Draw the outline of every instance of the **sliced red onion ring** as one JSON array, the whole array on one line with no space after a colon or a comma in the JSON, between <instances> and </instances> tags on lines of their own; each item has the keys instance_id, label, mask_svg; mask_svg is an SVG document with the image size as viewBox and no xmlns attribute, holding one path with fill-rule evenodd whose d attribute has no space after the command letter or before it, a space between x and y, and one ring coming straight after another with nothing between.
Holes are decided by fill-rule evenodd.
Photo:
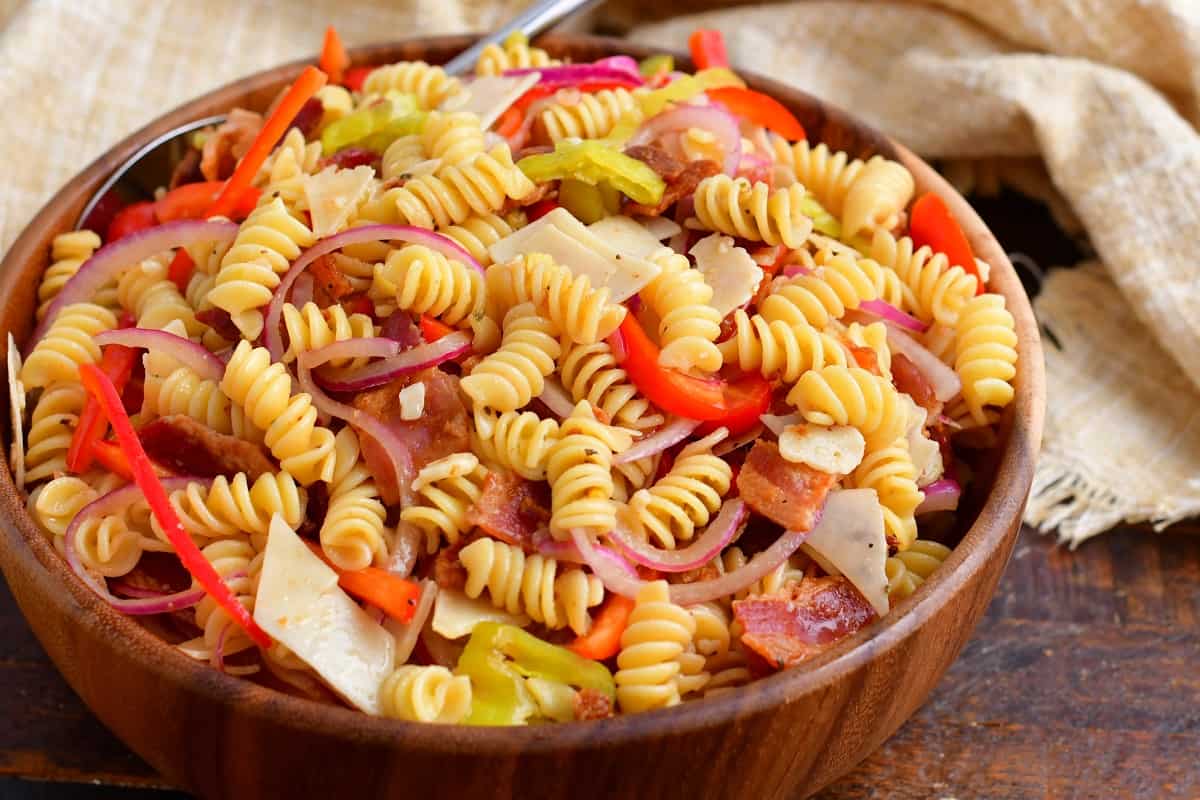
<instances>
[{"instance_id":1,"label":"sliced red onion ring","mask_svg":"<svg viewBox=\"0 0 1200 800\"><path fill-rule=\"evenodd\" d=\"M533 544L535 551L541 555L561 562L578 563L584 563L582 556L572 541L557 541L549 534L548 530L542 529L534 534Z\"/></svg>"},{"instance_id":2,"label":"sliced red onion ring","mask_svg":"<svg viewBox=\"0 0 1200 800\"><path fill-rule=\"evenodd\" d=\"M888 324L887 335L889 347L895 352L905 355L927 379L937 400L943 403L947 403L959 394L962 388L961 379L955 371L913 338Z\"/></svg>"},{"instance_id":3,"label":"sliced red onion ring","mask_svg":"<svg viewBox=\"0 0 1200 800\"><path fill-rule=\"evenodd\" d=\"M274 360L280 360L285 350L280 327L282 308L296 279L318 258L349 245L377 241L401 241L425 246L461 263L467 264L482 274L484 269L469 253L451 239L426 229L400 225L368 225L349 229L322 240L301 254L285 274L276 288L265 317L264 341Z\"/></svg>"},{"instance_id":4,"label":"sliced red onion ring","mask_svg":"<svg viewBox=\"0 0 1200 800\"><path fill-rule=\"evenodd\" d=\"M110 590L130 598L160 598L170 594L167 592L133 585L122 579L113 579L110 584Z\"/></svg>"},{"instance_id":5,"label":"sliced red onion ring","mask_svg":"<svg viewBox=\"0 0 1200 800\"><path fill-rule=\"evenodd\" d=\"M332 359L368 357L382 357L382 360L357 369L331 371L317 375L317 379L325 389L336 392L357 392L383 385L397 376L432 367L465 354L471 349L471 335L458 330L435 341L403 350L396 340L378 337L344 340L313 351L311 363L324 363Z\"/></svg>"},{"instance_id":6,"label":"sliced red onion ring","mask_svg":"<svg viewBox=\"0 0 1200 800\"><path fill-rule=\"evenodd\" d=\"M49 307L45 316L28 340L26 354L42 337L61 309L72 304L91 300L101 287L118 276L123 269L167 250L207 241L223 244L233 240L239 227L236 223L224 221L181 220L163 224L131 234L103 247L91 256L66 283Z\"/></svg>"},{"instance_id":7,"label":"sliced red onion ring","mask_svg":"<svg viewBox=\"0 0 1200 800\"><path fill-rule=\"evenodd\" d=\"M642 458L655 455L683 440L701 425L700 421L680 417L676 417L668 424L613 459L613 464L622 464L632 462Z\"/></svg>"},{"instance_id":8,"label":"sliced red onion ring","mask_svg":"<svg viewBox=\"0 0 1200 800\"><path fill-rule=\"evenodd\" d=\"M574 408L575 403L562 385L555 377L550 376L545 379L543 391L538 398L550 411L561 419L570 416Z\"/></svg>"},{"instance_id":9,"label":"sliced red onion ring","mask_svg":"<svg viewBox=\"0 0 1200 800\"><path fill-rule=\"evenodd\" d=\"M780 436L786 427L804 422L804 418L801 414L797 413L786 415L775 415L770 413L761 415L759 419L764 426L777 436Z\"/></svg>"},{"instance_id":10,"label":"sliced red onion ring","mask_svg":"<svg viewBox=\"0 0 1200 800\"><path fill-rule=\"evenodd\" d=\"M722 167L724 173L732 176L736 174L741 158L741 135L737 119L723 107L714 105L704 106L680 104L666 110L643 123L627 143L631 146L649 144L673 133L681 133L691 128L699 128L710 132L716 136L725 155Z\"/></svg>"},{"instance_id":11,"label":"sliced red onion ring","mask_svg":"<svg viewBox=\"0 0 1200 800\"><path fill-rule=\"evenodd\" d=\"M962 491L961 486L954 480L945 478L933 482L922 488L926 499L917 507L915 514L920 514L957 509Z\"/></svg>"},{"instance_id":12,"label":"sliced red onion ring","mask_svg":"<svg viewBox=\"0 0 1200 800\"><path fill-rule=\"evenodd\" d=\"M687 547L676 550L661 549L639 539L619 520L610 536L621 553L634 562L661 572L676 573L698 568L709 562L727 546L748 516L748 510L741 498L733 498L724 503L718 514L702 533Z\"/></svg>"},{"instance_id":13,"label":"sliced red onion ring","mask_svg":"<svg viewBox=\"0 0 1200 800\"><path fill-rule=\"evenodd\" d=\"M125 328L100 332L95 338L96 343L101 346L114 344L160 352L170 356L199 375L201 379L219 381L224 374L225 364L201 345L183 337L164 330L141 328Z\"/></svg>"},{"instance_id":14,"label":"sliced red onion ring","mask_svg":"<svg viewBox=\"0 0 1200 800\"><path fill-rule=\"evenodd\" d=\"M76 515L65 532L63 544L65 558L72 571L90 588L116 610L129 615L149 615L167 613L195 606L205 595L203 588L192 588L176 593L130 599L113 596L104 581L98 581L89 573L80 560L75 545L75 537L80 526L86 521L94 517L122 512L143 495L137 484L130 484L103 495L82 508ZM184 488L193 483L211 485L211 479L191 478L164 478L160 481L168 492Z\"/></svg>"},{"instance_id":15,"label":"sliced red onion ring","mask_svg":"<svg viewBox=\"0 0 1200 800\"><path fill-rule=\"evenodd\" d=\"M783 265L783 273L785 277L790 278L799 275L806 275L811 274L811 270L799 263L791 263Z\"/></svg>"},{"instance_id":16,"label":"sliced red onion ring","mask_svg":"<svg viewBox=\"0 0 1200 800\"><path fill-rule=\"evenodd\" d=\"M301 308L314 299L315 280L309 272L299 276L294 284L291 297L291 301L296 307Z\"/></svg>"},{"instance_id":17,"label":"sliced red onion ring","mask_svg":"<svg viewBox=\"0 0 1200 800\"><path fill-rule=\"evenodd\" d=\"M882 300L876 299L861 302L859 306L861 310L877 316L886 321L902 328L920 333L925 331L929 327L925 323Z\"/></svg>"},{"instance_id":18,"label":"sliced red onion ring","mask_svg":"<svg viewBox=\"0 0 1200 800\"><path fill-rule=\"evenodd\" d=\"M644 85L644 80L635 66L631 69L623 62L597 64L574 64L551 67L523 68L505 70L502 74L506 77L514 77L536 73L540 76L537 85L553 87L585 85L589 82L597 82L626 81L635 86Z\"/></svg>"}]
</instances>

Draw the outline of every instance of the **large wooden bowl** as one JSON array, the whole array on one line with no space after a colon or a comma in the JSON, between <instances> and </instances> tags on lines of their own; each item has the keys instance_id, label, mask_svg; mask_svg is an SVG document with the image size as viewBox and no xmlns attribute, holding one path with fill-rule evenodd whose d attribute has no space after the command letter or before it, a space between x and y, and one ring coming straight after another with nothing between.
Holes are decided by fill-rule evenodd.
<instances>
[{"instance_id":1,"label":"large wooden bowl","mask_svg":"<svg viewBox=\"0 0 1200 800\"><path fill-rule=\"evenodd\" d=\"M1016 399L1006 419L992 487L977 497L978 517L941 571L889 615L808 664L717 698L605 721L502 729L433 726L383 720L285 695L214 671L182 655L109 606L76 580L29 517L7 467L0 471L0 566L29 623L67 680L102 721L168 780L208 798L365 797L442 798L497 797L795 798L814 792L852 768L891 735L919 706L962 648L987 605L1010 555L1031 481L1042 428L1044 388L1039 334L1027 298L1004 252L969 205L920 158L836 108L770 80L747 75L750 84L777 96L798 114L811 138L861 156L880 152L899 159L915 174L919 190L940 193L965 227L976 252L993 266L991 289L1005 295L1020 336ZM71 228L83 204L114 167L150 138L183 122L240 106L262 108L304 65L296 63L255 75L182 106L118 144L57 194L31 223L4 259L0 287L4 302L0 327L23 341L31 332L36 289L53 235ZM445 60L468 43L466 38L440 38L364 48L355 52L356 63L371 64L407 59ZM565 36L545 39L546 48L581 62L624 51L643 56L650 50L615 40Z\"/></svg>"}]
</instances>

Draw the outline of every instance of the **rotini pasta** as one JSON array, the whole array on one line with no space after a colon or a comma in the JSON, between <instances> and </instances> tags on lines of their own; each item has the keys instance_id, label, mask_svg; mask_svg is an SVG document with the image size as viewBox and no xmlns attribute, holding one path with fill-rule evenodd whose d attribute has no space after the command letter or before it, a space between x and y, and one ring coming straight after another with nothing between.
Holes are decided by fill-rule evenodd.
<instances>
[{"instance_id":1,"label":"rotini pasta","mask_svg":"<svg viewBox=\"0 0 1200 800\"><path fill-rule=\"evenodd\" d=\"M543 419L531 411L522 412L510 411L494 416L476 413L472 436L472 448L482 460L500 467L510 469L528 480L544 480L546 475L545 460L551 448L560 438L560 427L555 419Z\"/></svg>"},{"instance_id":2,"label":"rotini pasta","mask_svg":"<svg viewBox=\"0 0 1200 800\"><path fill-rule=\"evenodd\" d=\"M53 239L51 255L52 262L43 274L38 290L38 298L39 304L36 315L38 322L43 319L49 307L67 281L75 275L79 268L101 246L101 239L95 232L88 230L79 230L58 235ZM108 306L103 301L97 304Z\"/></svg>"},{"instance_id":3,"label":"rotini pasta","mask_svg":"<svg viewBox=\"0 0 1200 800\"><path fill-rule=\"evenodd\" d=\"M604 413L613 424L636 429L645 429L659 426L664 418L652 408L647 400L639 395L634 386L629 382L625 371L616 365L616 360L608 343L601 341L581 346L568 341L564 343L558 364L561 380L575 402L586 400Z\"/></svg>"},{"instance_id":4,"label":"rotini pasta","mask_svg":"<svg viewBox=\"0 0 1200 800\"><path fill-rule=\"evenodd\" d=\"M518 410L526 405L544 389L544 377L552 373L562 348L556 338L558 331L552 322L538 315L531 303L523 303L509 310L505 317L503 327L503 338L499 349L479 362L467 377L460 381L461 389L473 402L477 411L490 409L501 413Z\"/></svg>"},{"instance_id":5,"label":"rotini pasta","mask_svg":"<svg viewBox=\"0 0 1200 800\"><path fill-rule=\"evenodd\" d=\"M888 596L893 605L908 597L949 557L951 549L933 540L915 539L909 548L887 559L885 568L888 581Z\"/></svg>"},{"instance_id":6,"label":"rotini pasta","mask_svg":"<svg viewBox=\"0 0 1200 800\"><path fill-rule=\"evenodd\" d=\"M348 314L342 306L336 305L322 309L310 301L300 309L290 303L283 304L282 315L289 345L281 360L285 363L293 362L301 353L323 347L333 343L354 338L369 338L375 335L376 327L371 317L361 313ZM355 359L334 359L326 363L336 367L361 366L363 362Z\"/></svg>"},{"instance_id":7,"label":"rotini pasta","mask_svg":"<svg viewBox=\"0 0 1200 800\"><path fill-rule=\"evenodd\" d=\"M392 252L376 272L376 280L382 291L392 290L398 309L434 316L451 325L457 325L472 316L482 313L485 295L484 278L478 271L422 245L409 245Z\"/></svg>"},{"instance_id":8,"label":"rotini pasta","mask_svg":"<svg viewBox=\"0 0 1200 800\"><path fill-rule=\"evenodd\" d=\"M86 400L86 393L82 385L75 383L55 383L45 388L34 407L28 432L25 456L26 484L31 485L66 472L66 457L73 435Z\"/></svg>"},{"instance_id":9,"label":"rotini pasta","mask_svg":"<svg viewBox=\"0 0 1200 800\"><path fill-rule=\"evenodd\" d=\"M749 316L739 308L733 313L734 335L721 344L721 350L725 362L738 365L743 371L756 371L768 378L777 378L785 384L794 384L804 372L814 369L820 369L827 364L844 366L848 363L846 349L836 338L802 321L791 324L780 319L770 322L760 315Z\"/></svg>"},{"instance_id":10,"label":"rotini pasta","mask_svg":"<svg viewBox=\"0 0 1200 800\"><path fill-rule=\"evenodd\" d=\"M689 444L680 452L669 472L648 489L641 489L630 498L629 507L638 528L664 548L673 549L678 540L691 540L697 528L704 526L720 507L722 498L729 490L732 479L732 469L725 461L713 455L710 449L727 436L723 428L705 438Z\"/></svg>"},{"instance_id":11,"label":"rotini pasta","mask_svg":"<svg viewBox=\"0 0 1200 800\"><path fill-rule=\"evenodd\" d=\"M470 528L466 518L469 510L482 494L482 484L488 472L472 453L455 453L430 463L421 469L412 483L412 488L419 498L418 504L409 506L401 511L400 519L417 527L425 535L426 553L436 552L442 539L453 546Z\"/></svg>"},{"instance_id":12,"label":"rotini pasta","mask_svg":"<svg viewBox=\"0 0 1200 800\"><path fill-rule=\"evenodd\" d=\"M238 473L231 480L218 475L208 489L195 482L170 494L170 500L186 532L197 538L208 539L223 539L249 535L259 551L263 548L272 515L278 512L289 526L296 527L304 517L307 501L306 495L288 472L263 474L251 484L245 473ZM152 522L153 533L165 543L169 540L155 517Z\"/></svg>"},{"instance_id":13,"label":"rotini pasta","mask_svg":"<svg viewBox=\"0 0 1200 800\"><path fill-rule=\"evenodd\" d=\"M111 311L93 303L77 303L64 307L25 361L20 374L20 379L26 390L47 387L56 382L78 382L80 365L95 364L100 360L101 352L94 339L97 334L116 327L117 319Z\"/></svg>"},{"instance_id":14,"label":"rotini pasta","mask_svg":"<svg viewBox=\"0 0 1200 800\"><path fill-rule=\"evenodd\" d=\"M663 248L649 258L663 269L640 293L641 297L659 317L660 365L683 370L696 369L709 372L716 372L722 364L721 352L714 343L720 334L721 315L710 305L714 292L698 269L692 268L686 257L676 253L669 248Z\"/></svg>"},{"instance_id":15,"label":"rotini pasta","mask_svg":"<svg viewBox=\"0 0 1200 800\"><path fill-rule=\"evenodd\" d=\"M486 143L479 116L469 112L458 112L446 113L434 111L430 113L424 124L421 135L421 142L427 157L439 160L442 165L455 165L467 161L484 152Z\"/></svg>"},{"instance_id":16,"label":"rotini pasta","mask_svg":"<svg viewBox=\"0 0 1200 800\"><path fill-rule=\"evenodd\" d=\"M392 205L396 211L396 222L431 229L460 224L473 215L484 215L501 210L507 199L520 199L534 190L534 185L513 162L508 145L500 144L464 163L441 167L433 174L416 176L399 187L387 191L381 198L382 203Z\"/></svg>"},{"instance_id":17,"label":"rotini pasta","mask_svg":"<svg viewBox=\"0 0 1200 800\"><path fill-rule=\"evenodd\" d=\"M901 550L905 549L915 540L917 527L914 512L925 497L916 484L917 474L905 438L900 438L885 447L868 451L852 476L850 482L853 487L874 489L883 508L885 531L889 539Z\"/></svg>"},{"instance_id":18,"label":"rotini pasta","mask_svg":"<svg viewBox=\"0 0 1200 800\"><path fill-rule=\"evenodd\" d=\"M162 329L175 320L182 323L188 336L196 336L204 330L205 326L196 320L194 310L173 282L167 278L167 265L158 259L150 259L126 271L118 281L117 292L121 305L135 317L138 327Z\"/></svg>"},{"instance_id":19,"label":"rotini pasta","mask_svg":"<svg viewBox=\"0 0 1200 800\"><path fill-rule=\"evenodd\" d=\"M900 225L900 217L915 191L915 183L911 174L903 165L880 156L875 156L869 160L847 190L841 218L843 239L851 239L863 232L870 233L879 229L889 230Z\"/></svg>"},{"instance_id":20,"label":"rotini pasta","mask_svg":"<svg viewBox=\"0 0 1200 800\"><path fill-rule=\"evenodd\" d=\"M621 637L621 648L617 658L618 670L615 675L617 703L623 712L639 712L676 705L680 702L679 682L681 667L679 660L695 636L696 622L690 613L669 601L668 584L664 581L654 581L645 585L639 592L627 626Z\"/></svg>"},{"instance_id":21,"label":"rotini pasta","mask_svg":"<svg viewBox=\"0 0 1200 800\"><path fill-rule=\"evenodd\" d=\"M791 144L775 134L768 134L771 151L777 164L785 166L796 180L812 193L820 204L837 218L841 219L847 194L865 165L860 159L852 159L847 153L831 151L824 143L813 146L806 140Z\"/></svg>"},{"instance_id":22,"label":"rotini pasta","mask_svg":"<svg viewBox=\"0 0 1200 800\"><path fill-rule=\"evenodd\" d=\"M595 139L607 136L624 116L628 116L631 120L640 121L642 114L635 95L627 89L619 88L605 89L595 92L583 93L570 98L571 102L557 102L544 109L539 116L534 132L544 141L556 142L566 138Z\"/></svg>"},{"instance_id":23,"label":"rotini pasta","mask_svg":"<svg viewBox=\"0 0 1200 800\"><path fill-rule=\"evenodd\" d=\"M1017 343L1014 318L1006 308L1003 296L989 293L972 298L964 306L959 317L955 347L955 368L962 381L962 397L972 417L978 424L988 424L989 420L985 411L985 407L1003 407L1009 404L1015 395L1012 381L1016 373L1017 352L1015 348Z\"/></svg>"},{"instance_id":24,"label":"rotini pasta","mask_svg":"<svg viewBox=\"0 0 1200 800\"><path fill-rule=\"evenodd\" d=\"M538 312L549 318L564 333L577 344L592 344L604 338L616 330L625 316L626 308L610 302L608 288L593 289L587 275L574 276L568 267L556 264L550 256L532 252L505 264L495 265L488 270L486 279L488 302L495 305L498 311L489 315L500 318L510 308L521 303L532 303Z\"/></svg>"},{"instance_id":25,"label":"rotini pasta","mask_svg":"<svg viewBox=\"0 0 1200 800\"><path fill-rule=\"evenodd\" d=\"M924 322L935 322L951 328L957 324L959 315L966 302L977 294L978 280L959 266L951 266L944 254L934 252L927 246L914 250L913 241L908 236L897 239L888 231L881 229L876 231L872 240L870 253L872 258L893 270L903 283L904 307Z\"/></svg>"},{"instance_id":26,"label":"rotini pasta","mask_svg":"<svg viewBox=\"0 0 1200 800\"><path fill-rule=\"evenodd\" d=\"M404 665L399 667L385 679L380 689L381 711L385 717L420 722L455 724L461 722L470 713L472 700L471 681L465 676L456 676L444 667L434 665L426 666Z\"/></svg>"},{"instance_id":27,"label":"rotini pasta","mask_svg":"<svg viewBox=\"0 0 1200 800\"><path fill-rule=\"evenodd\" d=\"M441 67L433 66L421 61L406 61L379 67L368 74L363 85L363 91L368 94L383 95L390 91L398 91L415 97L421 109L433 109L439 106L449 97L461 91L461 82L456 78L447 75Z\"/></svg>"},{"instance_id":28,"label":"rotini pasta","mask_svg":"<svg viewBox=\"0 0 1200 800\"><path fill-rule=\"evenodd\" d=\"M849 425L856 428L863 434L868 446L890 443L901 437L907 426L907 410L900 401L898 393L889 381L861 368L831 365L818 370L812 370L803 374L786 398L809 422L819 425Z\"/></svg>"},{"instance_id":29,"label":"rotini pasta","mask_svg":"<svg viewBox=\"0 0 1200 800\"><path fill-rule=\"evenodd\" d=\"M854 260L843 256L838 256L831 259L812 274L803 274L786 281L761 303L760 312L767 322L781 320L793 326L804 323L823 330L833 320L840 319L847 311L855 309L864 301L878 299L878 273L884 269L869 259Z\"/></svg>"},{"instance_id":30,"label":"rotini pasta","mask_svg":"<svg viewBox=\"0 0 1200 800\"><path fill-rule=\"evenodd\" d=\"M554 66L561 64L560 60L552 59L545 50L530 45L524 37L513 34L502 45L489 44L480 54L475 71L476 75L483 76L499 75L507 70Z\"/></svg>"},{"instance_id":31,"label":"rotini pasta","mask_svg":"<svg viewBox=\"0 0 1200 800\"><path fill-rule=\"evenodd\" d=\"M803 214L801 207L804 196L804 186L796 185L773 191L763 182L752 183L744 178L734 179L722 174L702 179L695 192L695 212L702 226L709 230L771 245L782 245L793 249L801 247L812 230L812 220Z\"/></svg>"},{"instance_id":32,"label":"rotini pasta","mask_svg":"<svg viewBox=\"0 0 1200 800\"><path fill-rule=\"evenodd\" d=\"M380 499L373 477L360 455L359 438L352 427L344 427L335 437L335 466L333 479L330 483L328 505L319 535L323 551L334 564L345 570L359 570L376 562L383 563L388 555L387 532L385 524L386 510Z\"/></svg>"},{"instance_id":33,"label":"rotini pasta","mask_svg":"<svg viewBox=\"0 0 1200 800\"><path fill-rule=\"evenodd\" d=\"M551 533L558 539L566 539L572 529L578 528L597 534L603 534L614 529L616 518L616 507L613 501L612 456L631 447L632 442L628 431L599 423L590 404L585 401L579 403L568 418L562 423L560 440L551 447L546 463L547 479L551 486L552 504Z\"/></svg>"},{"instance_id":34,"label":"rotini pasta","mask_svg":"<svg viewBox=\"0 0 1200 800\"><path fill-rule=\"evenodd\" d=\"M524 226L525 218L523 213L501 216L495 213L489 213L470 217L458 224L439 230L439 233L452 239L459 244L478 262L485 267L491 265L492 260L487 248Z\"/></svg>"}]
</instances>

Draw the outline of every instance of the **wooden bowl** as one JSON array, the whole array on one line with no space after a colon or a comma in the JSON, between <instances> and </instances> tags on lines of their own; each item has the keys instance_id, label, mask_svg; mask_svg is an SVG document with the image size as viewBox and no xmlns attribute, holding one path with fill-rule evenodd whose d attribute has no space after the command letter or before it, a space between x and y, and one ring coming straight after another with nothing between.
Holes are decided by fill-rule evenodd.
<instances>
[{"instance_id":1,"label":"wooden bowl","mask_svg":"<svg viewBox=\"0 0 1200 800\"><path fill-rule=\"evenodd\" d=\"M32 521L6 467L0 471L0 567L32 628L66 679L103 722L168 780L207 798L353 797L456 798L518 795L524 798L695 797L795 798L816 791L851 769L890 736L918 707L962 648L991 598L1016 538L1040 440L1044 401L1043 365L1037 325L1019 281L1004 252L971 207L920 158L848 115L804 93L748 74L747 82L778 97L796 112L812 139L863 157L878 152L900 159L914 173L919 190L939 193L965 227L976 253L992 265L991 289L1005 295L1020 337L1015 402L1006 415L991 490L980 492L978 517L943 568L892 613L807 664L721 696L664 710L592 722L500 729L434 726L384 720L282 694L215 671L179 653L107 605L74 577ZM262 109L304 66L299 62L254 75L182 106L124 140L74 179L45 206L6 255L0 279L4 303L0 327L23 341L31 332L36 290L53 235L71 228L83 204L114 167L151 137L184 122L242 105ZM355 63L375 65L408 58L442 62L469 43L455 36L370 47L354 52ZM581 62L625 51L643 57L650 49L616 40L564 36L545 38L544 47Z\"/></svg>"}]
</instances>

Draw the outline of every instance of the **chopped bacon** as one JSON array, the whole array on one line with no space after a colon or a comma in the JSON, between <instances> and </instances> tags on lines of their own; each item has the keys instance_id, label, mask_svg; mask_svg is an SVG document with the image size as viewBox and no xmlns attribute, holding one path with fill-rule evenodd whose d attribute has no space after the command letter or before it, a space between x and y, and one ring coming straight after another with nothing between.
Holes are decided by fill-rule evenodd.
<instances>
[{"instance_id":1,"label":"chopped bacon","mask_svg":"<svg viewBox=\"0 0 1200 800\"><path fill-rule=\"evenodd\" d=\"M319 167L323 168L332 165L340 169L352 169L359 166L369 166L377 172L381 172L381 155L375 151L359 147L348 147L320 160Z\"/></svg>"},{"instance_id":2,"label":"chopped bacon","mask_svg":"<svg viewBox=\"0 0 1200 800\"><path fill-rule=\"evenodd\" d=\"M548 524L550 517L550 498L547 484L527 480L511 472L491 470L485 479L481 496L467 512L466 519L468 523L481 529L489 535L532 552L534 532Z\"/></svg>"},{"instance_id":3,"label":"chopped bacon","mask_svg":"<svg viewBox=\"0 0 1200 800\"><path fill-rule=\"evenodd\" d=\"M232 174L237 163L246 153L257 136L263 124L263 118L260 114L235 107L229 114L226 121L219 126L205 141L201 152L200 171L207 181L217 181L228 177Z\"/></svg>"},{"instance_id":4,"label":"chopped bacon","mask_svg":"<svg viewBox=\"0 0 1200 800\"><path fill-rule=\"evenodd\" d=\"M663 149L652 145L635 145L625 149L624 154L644 163L666 181L676 180L684 170L686 165Z\"/></svg>"},{"instance_id":5,"label":"chopped bacon","mask_svg":"<svg viewBox=\"0 0 1200 800\"><path fill-rule=\"evenodd\" d=\"M720 577L721 573L713 560L706 563L700 567L677 574L673 582L681 584L685 584L713 580Z\"/></svg>"},{"instance_id":6,"label":"chopped bacon","mask_svg":"<svg viewBox=\"0 0 1200 800\"><path fill-rule=\"evenodd\" d=\"M195 316L198 321L210 327L225 340L235 342L241 338L241 333L232 319L228 311L215 307L198 311Z\"/></svg>"},{"instance_id":7,"label":"chopped bacon","mask_svg":"<svg viewBox=\"0 0 1200 800\"><path fill-rule=\"evenodd\" d=\"M878 376L880 372L877 353L869 347L849 346L849 349L857 366L870 372Z\"/></svg>"},{"instance_id":8,"label":"chopped bacon","mask_svg":"<svg viewBox=\"0 0 1200 800\"><path fill-rule=\"evenodd\" d=\"M219 433L185 415L172 415L156 419L140 427L138 434L144 448L151 458L179 474L212 477L219 475L231 476L243 471L252 482L263 474L274 472L276 468L263 447L238 437Z\"/></svg>"},{"instance_id":9,"label":"chopped bacon","mask_svg":"<svg viewBox=\"0 0 1200 800\"><path fill-rule=\"evenodd\" d=\"M409 500L411 482L417 471L430 462L456 452L467 451L470 446L467 410L461 398L457 378L435 367L399 377L378 388L359 393L353 400L354 407L382 421L406 447L409 463L403 475L396 476L386 453L380 445L360 430L363 457L376 478L376 484L385 503L390 505ZM425 387L425 413L417 420L408 421L401 419L400 391L414 383L423 383Z\"/></svg>"},{"instance_id":10,"label":"chopped bacon","mask_svg":"<svg viewBox=\"0 0 1200 800\"><path fill-rule=\"evenodd\" d=\"M417 324L409 312L397 309L383 321L380 332L380 336L397 341L403 348L411 348L424 343L424 339Z\"/></svg>"},{"instance_id":11,"label":"chopped bacon","mask_svg":"<svg viewBox=\"0 0 1200 800\"><path fill-rule=\"evenodd\" d=\"M325 111L323 103L318 97L312 97L302 106L293 119L291 126L299 129L306 139L310 139L317 133Z\"/></svg>"},{"instance_id":12,"label":"chopped bacon","mask_svg":"<svg viewBox=\"0 0 1200 800\"><path fill-rule=\"evenodd\" d=\"M628 202L622 210L626 213L647 216L659 216L682 198L691 196L702 179L721 173L720 166L710 160L699 160L688 163L678 176L668 181L662 198L657 205L648 205Z\"/></svg>"},{"instance_id":13,"label":"chopped bacon","mask_svg":"<svg viewBox=\"0 0 1200 800\"><path fill-rule=\"evenodd\" d=\"M608 718L614 715L612 700L606 695L589 687L584 687L577 691L573 700L574 715L576 720L591 720Z\"/></svg>"},{"instance_id":14,"label":"chopped bacon","mask_svg":"<svg viewBox=\"0 0 1200 800\"><path fill-rule=\"evenodd\" d=\"M941 414L942 404L937 399L933 388L924 374L908 357L900 353L893 353L891 363L893 382L898 391L908 394L919 406L928 410L932 419Z\"/></svg>"},{"instance_id":15,"label":"chopped bacon","mask_svg":"<svg viewBox=\"0 0 1200 800\"><path fill-rule=\"evenodd\" d=\"M314 295L319 305L326 306L339 302L345 297L353 293L354 289L349 279L338 267L333 254L327 254L314 260L308 270L314 279Z\"/></svg>"},{"instance_id":16,"label":"chopped bacon","mask_svg":"<svg viewBox=\"0 0 1200 800\"><path fill-rule=\"evenodd\" d=\"M763 657L771 667L777 669L791 667L817 654L835 642L863 627L876 616L871 606L844 576L805 579L777 593L753 596L733 603L735 619L743 628L742 643L750 650Z\"/></svg>"},{"instance_id":17,"label":"chopped bacon","mask_svg":"<svg viewBox=\"0 0 1200 800\"><path fill-rule=\"evenodd\" d=\"M557 184L549 183L536 184L535 188L525 195L512 201L509 205L519 208L524 208L535 204L545 199L553 194L557 194Z\"/></svg>"},{"instance_id":18,"label":"chopped bacon","mask_svg":"<svg viewBox=\"0 0 1200 800\"><path fill-rule=\"evenodd\" d=\"M463 590L466 584L467 576L466 570L459 560L459 553L464 545L464 540L453 545L440 549L434 559L432 570L432 577L439 587L443 589Z\"/></svg>"},{"instance_id":19,"label":"chopped bacon","mask_svg":"<svg viewBox=\"0 0 1200 800\"><path fill-rule=\"evenodd\" d=\"M780 455L778 447L774 442L758 441L750 451L736 481L740 495L751 509L789 530L809 531L815 524L828 493L837 480L837 476L813 469L804 464L789 462Z\"/></svg>"}]
</instances>

